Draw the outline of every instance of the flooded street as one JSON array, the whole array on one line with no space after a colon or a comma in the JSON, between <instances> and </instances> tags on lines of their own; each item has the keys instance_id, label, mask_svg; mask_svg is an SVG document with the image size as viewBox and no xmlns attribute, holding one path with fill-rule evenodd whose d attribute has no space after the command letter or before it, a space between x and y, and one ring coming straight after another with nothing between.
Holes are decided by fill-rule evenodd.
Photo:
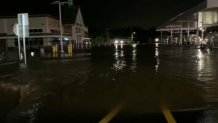
<instances>
[{"instance_id":1,"label":"flooded street","mask_svg":"<svg viewBox=\"0 0 218 123\"><path fill-rule=\"evenodd\" d=\"M109 123L138 123L142 122L161 123L167 123L163 113L163 109L168 108L178 123L185 123L189 122L196 123L218 123L218 66L218 49L198 49L191 47L176 47L160 46L156 45L147 45L134 47L132 46L98 47L93 48L87 53L75 53L72 58L66 59L42 59L37 57L29 58L27 68L23 68L18 64L0 65L0 123L33 123L62 122L91 123L98 123L111 111L118 112Z\"/></svg>"}]
</instances>

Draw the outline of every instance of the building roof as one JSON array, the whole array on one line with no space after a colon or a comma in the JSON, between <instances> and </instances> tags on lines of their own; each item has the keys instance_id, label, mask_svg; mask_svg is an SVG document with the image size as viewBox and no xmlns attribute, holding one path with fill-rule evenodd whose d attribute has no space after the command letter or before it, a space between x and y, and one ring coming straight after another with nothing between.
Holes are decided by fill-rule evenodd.
<instances>
[{"instance_id":1,"label":"building roof","mask_svg":"<svg viewBox=\"0 0 218 123\"><path fill-rule=\"evenodd\" d=\"M80 9L80 7L76 5L72 6L65 6L61 8L62 12L61 11L62 17L62 22L65 24L75 24L75 23L79 9ZM29 15L29 17L48 17L53 18L59 20L59 17L53 16L49 14L37 14L35 15ZM0 19L11 18L17 18L17 15L14 15L10 16L0 16Z\"/></svg>"},{"instance_id":2,"label":"building roof","mask_svg":"<svg viewBox=\"0 0 218 123\"><path fill-rule=\"evenodd\" d=\"M70 6L66 7L62 7L62 17L63 23L68 24L74 24L76 20L77 14L80 7L78 6Z\"/></svg>"}]
</instances>

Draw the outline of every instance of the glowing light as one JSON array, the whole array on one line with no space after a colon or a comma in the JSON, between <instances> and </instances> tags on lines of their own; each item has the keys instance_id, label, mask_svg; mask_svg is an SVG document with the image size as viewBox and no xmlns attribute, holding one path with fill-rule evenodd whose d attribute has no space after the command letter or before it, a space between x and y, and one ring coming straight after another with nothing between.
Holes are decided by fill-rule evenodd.
<instances>
[{"instance_id":1,"label":"glowing light","mask_svg":"<svg viewBox=\"0 0 218 123\"><path fill-rule=\"evenodd\" d=\"M116 39L114 43L117 44L120 42L117 40Z\"/></svg>"},{"instance_id":2,"label":"glowing light","mask_svg":"<svg viewBox=\"0 0 218 123\"><path fill-rule=\"evenodd\" d=\"M69 38L64 38L64 40L69 40Z\"/></svg>"},{"instance_id":3,"label":"glowing light","mask_svg":"<svg viewBox=\"0 0 218 123\"><path fill-rule=\"evenodd\" d=\"M135 48L136 48L136 44L132 44L132 47Z\"/></svg>"},{"instance_id":4,"label":"glowing light","mask_svg":"<svg viewBox=\"0 0 218 123\"><path fill-rule=\"evenodd\" d=\"M198 39L200 40L198 41L203 42L203 39L201 38Z\"/></svg>"},{"instance_id":5,"label":"glowing light","mask_svg":"<svg viewBox=\"0 0 218 123\"><path fill-rule=\"evenodd\" d=\"M122 44L125 42L122 40L119 42Z\"/></svg>"},{"instance_id":6,"label":"glowing light","mask_svg":"<svg viewBox=\"0 0 218 123\"><path fill-rule=\"evenodd\" d=\"M199 29L202 31L204 31L204 29L202 28Z\"/></svg>"},{"instance_id":7,"label":"glowing light","mask_svg":"<svg viewBox=\"0 0 218 123\"><path fill-rule=\"evenodd\" d=\"M159 38L155 38L155 42L159 42Z\"/></svg>"},{"instance_id":8,"label":"glowing light","mask_svg":"<svg viewBox=\"0 0 218 123\"><path fill-rule=\"evenodd\" d=\"M32 58L35 54L34 52L31 52L31 53Z\"/></svg>"}]
</instances>

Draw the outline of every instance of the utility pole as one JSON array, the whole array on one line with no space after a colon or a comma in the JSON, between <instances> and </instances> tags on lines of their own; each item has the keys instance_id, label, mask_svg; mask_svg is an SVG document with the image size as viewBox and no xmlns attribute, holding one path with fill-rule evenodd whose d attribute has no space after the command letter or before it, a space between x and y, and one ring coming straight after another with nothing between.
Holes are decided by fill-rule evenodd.
<instances>
[{"instance_id":1,"label":"utility pole","mask_svg":"<svg viewBox=\"0 0 218 123\"><path fill-rule=\"evenodd\" d=\"M107 43L109 43L109 37L108 30L110 29L106 28L107 36Z\"/></svg>"}]
</instances>

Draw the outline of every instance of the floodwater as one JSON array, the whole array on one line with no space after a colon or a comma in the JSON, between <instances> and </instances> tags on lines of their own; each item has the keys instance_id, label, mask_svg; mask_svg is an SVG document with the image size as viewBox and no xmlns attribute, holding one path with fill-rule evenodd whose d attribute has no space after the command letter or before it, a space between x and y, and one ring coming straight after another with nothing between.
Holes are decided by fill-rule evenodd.
<instances>
[{"instance_id":1,"label":"floodwater","mask_svg":"<svg viewBox=\"0 0 218 123\"><path fill-rule=\"evenodd\" d=\"M63 123L67 122L84 123L99 123L109 112L117 109L117 113L110 121L110 123L139 123L143 122L156 123L168 123L162 111L167 108L178 123L218 123L218 59L218 49L198 49L191 47L175 47L161 46L156 45L148 45L133 47L134 46L98 47L92 48L89 52L73 54L73 58L63 59L44 59L37 57L28 58L28 63L27 67L16 63L4 64L0 64L0 123L45 123L56 122Z\"/></svg>"}]
</instances>

